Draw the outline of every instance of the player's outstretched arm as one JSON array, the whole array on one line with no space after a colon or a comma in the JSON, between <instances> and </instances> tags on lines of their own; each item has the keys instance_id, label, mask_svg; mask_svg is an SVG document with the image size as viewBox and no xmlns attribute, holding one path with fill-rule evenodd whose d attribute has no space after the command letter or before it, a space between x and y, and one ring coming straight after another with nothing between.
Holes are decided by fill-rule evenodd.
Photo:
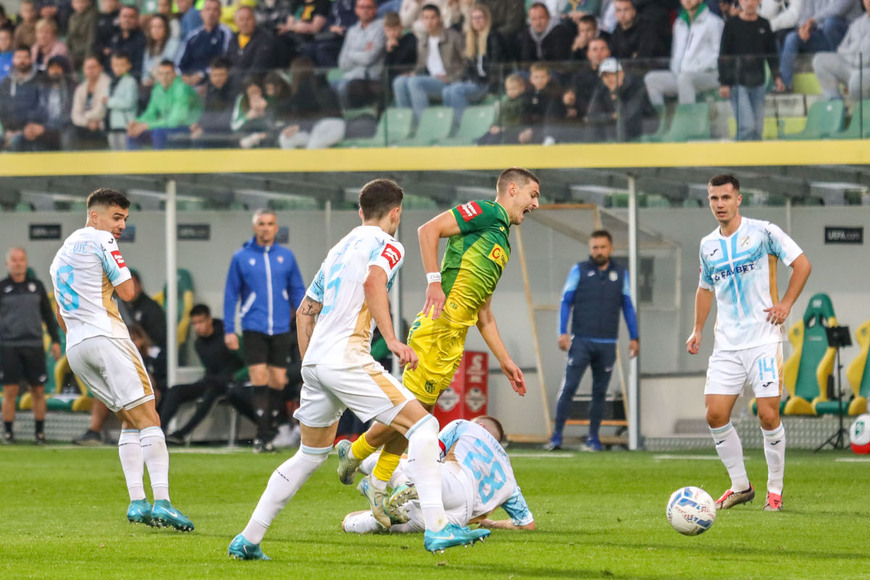
<instances>
[{"instance_id":1,"label":"player's outstretched arm","mask_svg":"<svg viewBox=\"0 0 870 580\"><path fill-rule=\"evenodd\" d=\"M512 387L519 395L524 396L526 392L526 385L522 371L514 362L509 355L498 330L495 318L491 310L491 295L483 305L478 314L477 326L485 342L499 362L502 371L510 382Z\"/></svg>"},{"instance_id":2,"label":"player's outstretched arm","mask_svg":"<svg viewBox=\"0 0 870 580\"><path fill-rule=\"evenodd\" d=\"M368 269L367 275L363 285L366 299L366 303L390 351L397 357L400 367L417 368L418 357L412 348L398 340L394 332L390 310L387 287L387 272L379 266L371 265Z\"/></svg>"},{"instance_id":3,"label":"player's outstretched arm","mask_svg":"<svg viewBox=\"0 0 870 580\"><path fill-rule=\"evenodd\" d=\"M453 236L460 233L459 225L451 210L440 214L418 228L418 235L424 272L428 273L440 273L438 256L439 239ZM428 313L432 309L432 318L436 319L441 315L446 298L440 280L428 284L423 312Z\"/></svg>"},{"instance_id":4,"label":"player's outstretched arm","mask_svg":"<svg viewBox=\"0 0 870 580\"><path fill-rule=\"evenodd\" d=\"M712 306L713 299L714 295L713 291L699 287L696 293L695 304L693 334L687 339L687 351L691 354L697 354L700 348L702 337L702 331Z\"/></svg>"},{"instance_id":5,"label":"player's outstretched arm","mask_svg":"<svg viewBox=\"0 0 870 580\"><path fill-rule=\"evenodd\" d=\"M781 301L770 308L764 310L767 314L767 321L775 325L784 323L789 315L792 307L797 299L800 295L808 279L812 269L811 264L804 253L794 260L790 266L792 271L786 292Z\"/></svg>"},{"instance_id":6,"label":"player's outstretched arm","mask_svg":"<svg viewBox=\"0 0 870 580\"><path fill-rule=\"evenodd\" d=\"M316 323L316 316L321 312L323 305L306 295L296 312L297 318L297 339L301 357L304 358L307 349Z\"/></svg>"}]
</instances>

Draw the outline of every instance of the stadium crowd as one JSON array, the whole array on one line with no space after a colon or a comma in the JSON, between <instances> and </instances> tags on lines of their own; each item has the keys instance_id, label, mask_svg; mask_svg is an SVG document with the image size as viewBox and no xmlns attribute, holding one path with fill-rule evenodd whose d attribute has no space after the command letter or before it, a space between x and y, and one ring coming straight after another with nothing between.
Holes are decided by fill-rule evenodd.
<instances>
[{"instance_id":1,"label":"stadium crowd","mask_svg":"<svg viewBox=\"0 0 870 580\"><path fill-rule=\"evenodd\" d=\"M453 109L453 124L457 127L468 104L499 102L499 115L480 143L544 143L634 139L655 129L668 102L691 104L711 94L732 100L738 139L760 139L767 85L780 94L793 91L797 60L811 64L826 98L847 100L850 107L870 94L870 0L542 0L245 0L224 4L219 0L138 0L132 4L102 0L22 0L14 17L0 5L0 114L4 149L14 151L188 147L244 147L321 148L372 134L386 105L412 108L416 123L433 100Z\"/></svg>"}]
</instances>

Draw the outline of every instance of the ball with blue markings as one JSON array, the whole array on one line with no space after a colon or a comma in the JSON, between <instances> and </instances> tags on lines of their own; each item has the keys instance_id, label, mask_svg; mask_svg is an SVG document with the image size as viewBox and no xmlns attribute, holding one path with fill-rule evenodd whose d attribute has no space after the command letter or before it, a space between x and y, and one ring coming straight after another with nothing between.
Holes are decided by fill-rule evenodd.
<instances>
[{"instance_id":1,"label":"ball with blue markings","mask_svg":"<svg viewBox=\"0 0 870 580\"><path fill-rule=\"evenodd\" d=\"M714 500L707 492L700 488L692 486L687 486L676 491L672 494L668 502L666 512L668 521L675 530L684 535L693 536L701 534L711 528L716 518L716 508Z\"/></svg>"}]
</instances>

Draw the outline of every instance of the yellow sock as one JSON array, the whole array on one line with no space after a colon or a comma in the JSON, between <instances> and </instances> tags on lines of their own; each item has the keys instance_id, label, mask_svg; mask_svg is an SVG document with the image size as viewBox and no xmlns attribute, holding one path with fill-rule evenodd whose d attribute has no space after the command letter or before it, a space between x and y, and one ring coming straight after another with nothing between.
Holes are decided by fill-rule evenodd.
<instances>
[{"instance_id":1,"label":"yellow sock","mask_svg":"<svg viewBox=\"0 0 870 580\"><path fill-rule=\"evenodd\" d=\"M401 456L384 451L382 451L377 463L372 473L374 477L382 481L388 482L391 478L393 473L398 466Z\"/></svg>"},{"instance_id":2,"label":"yellow sock","mask_svg":"<svg viewBox=\"0 0 870 580\"><path fill-rule=\"evenodd\" d=\"M364 460L375 452L376 448L372 447L367 441L365 437L365 432L359 438L355 440L350 448L354 458L360 461Z\"/></svg>"}]
</instances>

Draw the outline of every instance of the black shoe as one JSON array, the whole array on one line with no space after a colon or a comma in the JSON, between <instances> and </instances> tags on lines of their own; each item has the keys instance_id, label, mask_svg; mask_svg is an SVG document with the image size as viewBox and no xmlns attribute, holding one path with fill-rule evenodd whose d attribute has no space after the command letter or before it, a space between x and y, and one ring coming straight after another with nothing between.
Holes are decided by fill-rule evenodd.
<instances>
[{"instance_id":1,"label":"black shoe","mask_svg":"<svg viewBox=\"0 0 870 580\"><path fill-rule=\"evenodd\" d=\"M165 440L167 445L177 446L181 446L185 445L186 441L184 436L176 434L165 435Z\"/></svg>"},{"instance_id":2,"label":"black shoe","mask_svg":"<svg viewBox=\"0 0 870 580\"><path fill-rule=\"evenodd\" d=\"M253 453L257 454L266 453L272 453L276 451L271 441L267 441L260 439L255 439L253 443Z\"/></svg>"},{"instance_id":3,"label":"black shoe","mask_svg":"<svg viewBox=\"0 0 870 580\"><path fill-rule=\"evenodd\" d=\"M9 445L15 443L15 439L12 432L4 432L3 437L3 444Z\"/></svg>"},{"instance_id":4,"label":"black shoe","mask_svg":"<svg viewBox=\"0 0 870 580\"><path fill-rule=\"evenodd\" d=\"M562 448L561 444L550 442L549 442L543 447L547 451L555 451L562 450Z\"/></svg>"},{"instance_id":5,"label":"black shoe","mask_svg":"<svg viewBox=\"0 0 870 580\"><path fill-rule=\"evenodd\" d=\"M91 430L87 430L83 435L73 440L73 444L81 446L101 446L103 443L102 438L100 433Z\"/></svg>"},{"instance_id":6,"label":"black shoe","mask_svg":"<svg viewBox=\"0 0 870 580\"><path fill-rule=\"evenodd\" d=\"M38 446L46 445L47 442L44 433L39 432L41 433L36 433L35 440L35 444Z\"/></svg>"}]
</instances>

